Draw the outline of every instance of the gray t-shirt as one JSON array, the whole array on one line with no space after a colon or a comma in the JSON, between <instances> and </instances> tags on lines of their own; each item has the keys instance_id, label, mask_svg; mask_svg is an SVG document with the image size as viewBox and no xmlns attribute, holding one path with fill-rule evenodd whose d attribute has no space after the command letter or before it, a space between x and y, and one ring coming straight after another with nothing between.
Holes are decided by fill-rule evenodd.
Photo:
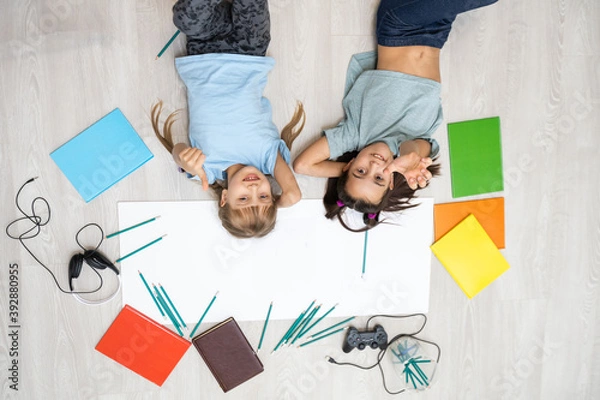
<instances>
[{"instance_id":1,"label":"gray t-shirt","mask_svg":"<svg viewBox=\"0 0 600 400\"><path fill-rule=\"evenodd\" d=\"M330 159L334 159L349 151L361 150L368 145L377 142L385 142L394 155L398 155L398 148L403 141L418 139L428 140L432 145L430 157L434 157L439 151L439 145L431 137L441 123L443 116L440 95L441 85L437 81L393 71L376 70L377 52L354 54L348 67L344 99L342 104L345 112L345 118L335 127L324 131L329 147Z\"/></svg>"}]
</instances>

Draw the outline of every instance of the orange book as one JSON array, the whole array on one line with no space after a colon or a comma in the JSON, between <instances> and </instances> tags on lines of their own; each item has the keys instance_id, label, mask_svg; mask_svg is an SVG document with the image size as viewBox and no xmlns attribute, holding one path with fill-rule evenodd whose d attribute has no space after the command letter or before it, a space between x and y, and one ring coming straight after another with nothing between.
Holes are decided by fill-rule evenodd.
<instances>
[{"instance_id":1,"label":"orange book","mask_svg":"<svg viewBox=\"0 0 600 400\"><path fill-rule=\"evenodd\" d=\"M434 204L435 242L443 236L469 215L473 214L490 237L498 249L505 249L504 203L504 197L487 199L439 204Z\"/></svg>"},{"instance_id":2,"label":"orange book","mask_svg":"<svg viewBox=\"0 0 600 400\"><path fill-rule=\"evenodd\" d=\"M165 327L141 313L129 305L125 305L112 324L98 343L95 349L129 369L154 383L161 386L188 349L191 343Z\"/></svg>"}]
</instances>

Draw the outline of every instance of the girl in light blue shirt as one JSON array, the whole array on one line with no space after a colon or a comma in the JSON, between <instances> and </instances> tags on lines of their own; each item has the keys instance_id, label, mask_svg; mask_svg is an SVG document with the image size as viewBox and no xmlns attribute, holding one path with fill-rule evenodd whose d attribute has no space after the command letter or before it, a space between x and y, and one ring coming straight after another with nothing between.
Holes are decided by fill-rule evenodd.
<instances>
[{"instance_id":1,"label":"girl in light blue shirt","mask_svg":"<svg viewBox=\"0 0 600 400\"><path fill-rule=\"evenodd\" d=\"M265 56L270 39L268 0L179 0L174 7L173 23L187 36L188 56L176 58L176 68L187 89L189 120L189 145L183 143L173 144L171 130L174 114L168 116L161 131L159 121L163 103L156 104L152 110L153 128L161 143L171 152L176 163L193 179L200 180L205 191L210 185L216 193L219 203L219 216L225 229L235 236L243 238L264 236L272 230L276 220L277 208L290 206L301 200L300 190L289 165L291 144L304 125L304 112L300 104L291 122L282 131L281 137L273 122L270 102L262 95L267 82L267 77L274 65L273 58ZM282 190L281 196L274 194L266 174L273 175Z\"/></svg>"}]
</instances>

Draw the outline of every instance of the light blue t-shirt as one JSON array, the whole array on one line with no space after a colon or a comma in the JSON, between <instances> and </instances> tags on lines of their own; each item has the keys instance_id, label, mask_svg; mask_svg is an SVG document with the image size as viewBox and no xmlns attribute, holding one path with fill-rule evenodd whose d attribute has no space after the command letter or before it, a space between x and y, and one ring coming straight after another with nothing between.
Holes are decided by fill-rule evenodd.
<instances>
[{"instance_id":1,"label":"light blue t-shirt","mask_svg":"<svg viewBox=\"0 0 600 400\"><path fill-rule=\"evenodd\" d=\"M368 145L377 142L385 142L395 157L398 153L399 145L404 141L416 139L427 139L432 145L430 156L434 157L439 151L439 144L431 137L443 119L440 96L441 85L437 81L393 71L376 70L377 52L369 52L353 55L348 68L343 106L346 117L335 127L324 131L329 145L330 159L334 159L349 151L361 150Z\"/></svg>"},{"instance_id":2,"label":"light blue t-shirt","mask_svg":"<svg viewBox=\"0 0 600 400\"><path fill-rule=\"evenodd\" d=\"M225 170L235 164L252 165L265 174L273 174L278 151L288 164L290 159L290 152L280 136L277 128L272 121L272 110L269 100L262 96L267 80L267 76L274 65L274 59L269 57L229 54L204 54L176 58L177 71L187 88L189 119L189 137L192 146L201 149L207 158L203 166L210 185L217 179L226 179Z\"/></svg>"}]
</instances>

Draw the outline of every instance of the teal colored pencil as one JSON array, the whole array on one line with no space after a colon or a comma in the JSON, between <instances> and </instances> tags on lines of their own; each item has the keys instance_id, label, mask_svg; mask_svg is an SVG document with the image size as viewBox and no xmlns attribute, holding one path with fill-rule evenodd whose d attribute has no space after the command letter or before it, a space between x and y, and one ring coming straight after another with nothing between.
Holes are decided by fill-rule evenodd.
<instances>
[{"instance_id":1,"label":"teal colored pencil","mask_svg":"<svg viewBox=\"0 0 600 400\"><path fill-rule=\"evenodd\" d=\"M160 312L163 317L167 317L166 316L157 300L144 277L142 273L138 270L138 273L144 284L147 290L151 296L153 300Z\"/></svg>"},{"instance_id":2,"label":"teal colored pencil","mask_svg":"<svg viewBox=\"0 0 600 400\"><path fill-rule=\"evenodd\" d=\"M317 333L309 337L312 338L313 338L329 330L344 324L354 319L356 317L354 316L340 322L320 331Z\"/></svg>"},{"instance_id":3,"label":"teal colored pencil","mask_svg":"<svg viewBox=\"0 0 600 400\"><path fill-rule=\"evenodd\" d=\"M298 332L301 326L305 320L308 316L310 311L314 305L316 301L316 299L310 303L310 305L304 310L303 314L298 322L294 328L288 335L283 344L287 344L290 339Z\"/></svg>"},{"instance_id":4,"label":"teal colored pencil","mask_svg":"<svg viewBox=\"0 0 600 400\"><path fill-rule=\"evenodd\" d=\"M308 317L310 313L309 312L314 304L316 300L314 300L304 312L302 318L296 325L293 330L289 333L287 338L285 339L284 344L287 344L292 338L295 335L299 332L305 321Z\"/></svg>"},{"instance_id":5,"label":"teal colored pencil","mask_svg":"<svg viewBox=\"0 0 600 400\"><path fill-rule=\"evenodd\" d=\"M413 378L412 372L408 369L406 371L408 376L410 379L413 385L414 389L418 388L417 387L415 382Z\"/></svg>"},{"instance_id":6,"label":"teal colored pencil","mask_svg":"<svg viewBox=\"0 0 600 400\"><path fill-rule=\"evenodd\" d=\"M313 306L315 304L316 300L316 299L311 302L311 303L304 312L305 316Z\"/></svg>"},{"instance_id":7,"label":"teal colored pencil","mask_svg":"<svg viewBox=\"0 0 600 400\"><path fill-rule=\"evenodd\" d=\"M180 30L177 30L173 36L171 38L165 45L158 54L155 59L157 59L161 57L162 55L166 50L172 43L180 33Z\"/></svg>"},{"instance_id":8,"label":"teal colored pencil","mask_svg":"<svg viewBox=\"0 0 600 400\"><path fill-rule=\"evenodd\" d=\"M420 385L424 385L422 381L419 378L416 373L412 371L409 369L406 370L409 372L411 379L414 378ZM415 388L416 390L416 386L415 384ZM413 384L414 386L414 383Z\"/></svg>"},{"instance_id":9,"label":"teal colored pencil","mask_svg":"<svg viewBox=\"0 0 600 400\"><path fill-rule=\"evenodd\" d=\"M180 336L183 336L183 332L181 331L180 326L174 315L173 315L165 301L160 294L157 288L153 285L157 298L160 303L164 308L167 315L171 321L171 322L176 329Z\"/></svg>"},{"instance_id":10,"label":"teal colored pencil","mask_svg":"<svg viewBox=\"0 0 600 400\"><path fill-rule=\"evenodd\" d=\"M329 336L336 334L347 329L347 327L345 327L334 331L318 337L311 340L305 342L299 345L298 347L303 347L307 345L322 339Z\"/></svg>"},{"instance_id":11,"label":"teal colored pencil","mask_svg":"<svg viewBox=\"0 0 600 400\"><path fill-rule=\"evenodd\" d=\"M328 315L336 308L338 304L335 304L334 306L327 311L324 315L320 317L311 325L302 332L301 331L300 338L301 338L309 331L315 326Z\"/></svg>"},{"instance_id":12,"label":"teal colored pencil","mask_svg":"<svg viewBox=\"0 0 600 400\"><path fill-rule=\"evenodd\" d=\"M292 330L296 327L299 322L304 316L304 312L303 311L300 315L292 324L280 340L275 347L272 352L276 351L282 344L287 338Z\"/></svg>"},{"instance_id":13,"label":"teal colored pencil","mask_svg":"<svg viewBox=\"0 0 600 400\"><path fill-rule=\"evenodd\" d=\"M198 328L202 322L205 316L213 304L219 292L217 291L215 294L199 320L195 326L190 334L190 338L193 337L193 336L195 332Z\"/></svg>"},{"instance_id":14,"label":"teal colored pencil","mask_svg":"<svg viewBox=\"0 0 600 400\"><path fill-rule=\"evenodd\" d=\"M118 235L128 231L144 225L157 219L161 216L157 216L152 218L134 225L119 231L113 233L106 236L106 239L111 238Z\"/></svg>"},{"instance_id":15,"label":"teal colored pencil","mask_svg":"<svg viewBox=\"0 0 600 400\"><path fill-rule=\"evenodd\" d=\"M158 290L158 289L153 283L152 286L155 292L156 296L157 299L165 311L168 317L171 321L174 326L180 327L179 323L170 309L164 298L162 296Z\"/></svg>"},{"instance_id":16,"label":"teal colored pencil","mask_svg":"<svg viewBox=\"0 0 600 400\"><path fill-rule=\"evenodd\" d=\"M296 329L301 322L305 315L305 312L302 312L300 316L298 317L285 335L284 338L282 345L286 343L289 339L289 338Z\"/></svg>"},{"instance_id":17,"label":"teal colored pencil","mask_svg":"<svg viewBox=\"0 0 600 400\"><path fill-rule=\"evenodd\" d=\"M363 255L362 272L361 277L364 277L366 270L366 261L367 251L368 235L368 231L369 230L365 231L364 242L363 251Z\"/></svg>"},{"instance_id":18,"label":"teal colored pencil","mask_svg":"<svg viewBox=\"0 0 600 400\"><path fill-rule=\"evenodd\" d=\"M425 383L425 385L428 385L428 379L427 377L418 365L419 364L412 364L414 369L423 380Z\"/></svg>"},{"instance_id":19,"label":"teal colored pencil","mask_svg":"<svg viewBox=\"0 0 600 400\"><path fill-rule=\"evenodd\" d=\"M268 312L264 323L262 332L260 338L259 345L258 343L257 353L261 348L269 320L271 311L272 310L273 302L271 302L269 308L268 307Z\"/></svg>"},{"instance_id":20,"label":"teal colored pencil","mask_svg":"<svg viewBox=\"0 0 600 400\"><path fill-rule=\"evenodd\" d=\"M173 310L184 328L187 328L187 326L173 303L170 298L163 286L159 283L158 285L163 294L171 307Z\"/></svg>"},{"instance_id":21,"label":"teal colored pencil","mask_svg":"<svg viewBox=\"0 0 600 400\"><path fill-rule=\"evenodd\" d=\"M321 306L322 305L318 305L315 309L312 310L308 316L304 318L298 329L298 331L291 343L292 344L293 344L300 338L300 334L303 333L304 329L314 316L319 310Z\"/></svg>"},{"instance_id":22,"label":"teal colored pencil","mask_svg":"<svg viewBox=\"0 0 600 400\"><path fill-rule=\"evenodd\" d=\"M300 334L302 334L307 326L318 312L322 306L322 304L320 304L312 310L308 316L306 316L302 322L296 335L295 340L299 338Z\"/></svg>"},{"instance_id":23,"label":"teal colored pencil","mask_svg":"<svg viewBox=\"0 0 600 400\"><path fill-rule=\"evenodd\" d=\"M164 235L143 246L122 257L121 257L115 261L115 263L120 262L133 255L162 240L166 235Z\"/></svg>"}]
</instances>

